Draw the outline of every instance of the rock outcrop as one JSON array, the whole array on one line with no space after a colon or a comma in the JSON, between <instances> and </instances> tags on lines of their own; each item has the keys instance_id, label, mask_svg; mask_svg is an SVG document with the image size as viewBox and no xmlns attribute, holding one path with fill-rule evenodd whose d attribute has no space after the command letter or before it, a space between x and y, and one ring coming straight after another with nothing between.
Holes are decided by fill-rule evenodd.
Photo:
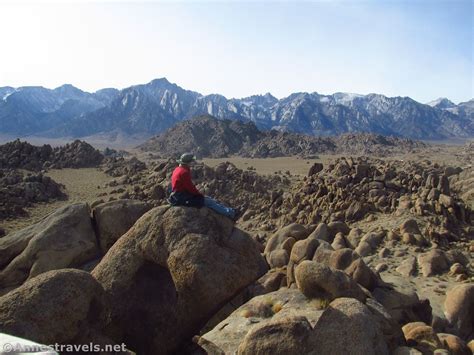
<instances>
[{"instance_id":1,"label":"rock outcrop","mask_svg":"<svg viewBox=\"0 0 474 355\"><path fill-rule=\"evenodd\" d=\"M230 220L214 213L206 208L199 209L179 207L158 207L148 212L138 220L132 228L115 243L91 274L102 284L110 301L110 310L106 331L117 343L126 340L130 348L140 353L151 354L166 353L177 349L183 341L193 336L216 311L249 284L265 273L267 268L264 260L260 255L256 243L244 232L235 228Z\"/></svg>"},{"instance_id":2,"label":"rock outcrop","mask_svg":"<svg viewBox=\"0 0 474 355\"><path fill-rule=\"evenodd\" d=\"M432 318L432 309L428 300L421 300L416 292L412 292L401 289L395 285L390 287L378 287L372 291L372 295L387 311L398 324L405 324L410 322L421 321L431 324Z\"/></svg>"},{"instance_id":3,"label":"rock outcrop","mask_svg":"<svg viewBox=\"0 0 474 355\"><path fill-rule=\"evenodd\" d=\"M413 226L413 218L407 221L407 229L402 224L401 235L403 243L426 247L431 240L443 245L450 241L474 232L468 227L472 224L473 212L466 203L449 188L449 181L443 167L429 162L410 162L357 158L339 158L332 164L328 164L323 171L305 178L300 183L293 186L291 191L278 203L273 203L268 214L274 218L279 218L282 225L297 223L305 225L323 222L327 224L337 222L352 223L363 220L377 213L403 215L404 213L421 218L432 217L440 222L433 223L423 232ZM360 248L369 254L374 251L365 244Z\"/></svg>"},{"instance_id":4,"label":"rock outcrop","mask_svg":"<svg viewBox=\"0 0 474 355\"><path fill-rule=\"evenodd\" d=\"M178 157L183 151L194 151L200 158L207 157L216 158L229 157L233 155L256 158L265 158L285 156L298 156L307 157L319 154L344 153L381 156L410 151L420 148L425 147L424 143L398 137L364 133L356 134L352 133L331 137L323 135L314 136L278 130L261 131L251 122L242 122L238 120L218 119L211 116L201 116L178 123L163 133L152 138L139 147L144 151L153 151L164 157Z\"/></svg>"},{"instance_id":5,"label":"rock outcrop","mask_svg":"<svg viewBox=\"0 0 474 355\"><path fill-rule=\"evenodd\" d=\"M269 354L305 354L309 352L308 345L308 339L311 335L311 325L305 317L289 317L287 318L280 318L254 327L247 334L240 345L238 351L238 355Z\"/></svg>"},{"instance_id":6,"label":"rock outcrop","mask_svg":"<svg viewBox=\"0 0 474 355\"><path fill-rule=\"evenodd\" d=\"M363 302L367 297L354 280L353 281L346 273L329 267L313 261L305 260L295 268L295 277L297 286L305 296L312 298L319 298L331 301L336 298L343 297L349 297L357 299Z\"/></svg>"},{"instance_id":7,"label":"rock outcrop","mask_svg":"<svg viewBox=\"0 0 474 355\"><path fill-rule=\"evenodd\" d=\"M37 171L46 168L76 168L95 167L99 166L104 157L100 152L84 141L76 140L63 146L53 148L49 145L38 146L34 146L26 142L21 142L19 139L0 146L0 168L23 169Z\"/></svg>"},{"instance_id":8,"label":"rock outcrop","mask_svg":"<svg viewBox=\"0 0 474 355\"><path fill-rule=\"evenodd\" d=\"M75 168L98 167L102 162L104 158L103 154L84 141L76 140L73 142L53 149L53 156L50 162L47 163L46 168Z\"/></svg>"},{"instance_id":9,"label":"rock outcrop","mask_svg":"<svg viewBox=\"0 0 474 355\"><path fill-rule=\"evenodd\" d=\"M432 327L427 325L422 322L415 322L404 325L402 329L406 340L410 344L420 351L424 354L428 353L432 353L436 350L442 348L443 346L435 331L434 331Z\"/></svg>"},{"instance_id":10,"label":"rock outcrop","mask_svg":"<svg viewBox=\"0 0 474 355\"><path fill-rule=\"evenodd\" d=\"M445 310L445 315L454 333L458 335L462 338L468 340L474 336L474 284L470 283L471 284L462 284L455 287L447 292L444 306Z\"/></svg>"},{"instance_id":11,"label":"rock outcrop","mask_svg":"<svg viewBox=\"0 0 474 355\"><path fill-rule=\"evenodd\" d=\"M0 329L4 332L46 344L66 344L87 343L93 339L98 341L105 318L105 308L104 292L101 285L88 273L84 271L69 269L65 269L46 272L29 280L20 287L0 297Z\"/></svg>"},{"instance_id":12,"label":"rock outcrop","mask_svg":"<svg viewBox=\"0 0 474 355\"><path fill-rule=\"evenodd\" d=\"M264 327L268 324L276 324L276 327L281 328L279 324L286 322L287 319L292 319L299 323L294 326L303 330L303 334L298 335L300 340L304 340L306 336L305 323L304 318L313 328L324 311L324 304L317 300L309 300L297 289L280 288L280 290L252 298L250 301L240 307L210 331L203 335L203 338L213 343L227 354L232 354L237 352L247 335L251 338L251 330L257 326ZM306 348L307 342L303 344L296 344L292 343L285 346L295 345L298 350ZM270 345L274 351L274 345L279 343L276 338ZM242 344L241 351L246 350ZM266 339L261 339L262 344Z\"/></svg>"},{"instance_id":13,"label":"rock outcrop","mask_svg":"<svg viewBox=\"0 0 474 355\"><path fill-rule=\"evenodd\" d=\"M132 227L135 222L146 212L152 207L150 205L141 201L133 200L116 200L97 205L92 212L98 236L99 244L101 251L105 254L116 241Z\"/></svg>"},{"instance_id":14,"label":"rock outcrop","mask_svg":"<svg viewBox=\"0 0 474 355\"><path fill-rule=\"evenodd\" d=\"M329 304L329 306L324 312L315 327L311 343L312 345L310 354L346 354L350 353L357 354L389 354L389 350L382 333L375 321L369 309L363 303L351 298L338 298Z\"/></svg>"},{"instance_id":15,"label":"rock outcrop","mask_svg":"<svg viewBox=\"0 0 474 355\"><path fill-rule=\"evenodd\" d=\"M97 257L99 252L96 237L92 225L88 205L83 203L76 203L59 209L36 224L19 231L0 238L0 285L4 288L10 288L19 286L26 280L47 271L71 267L77 267Z\"/></svg>"},{"instance_id":16,"label":"rock outcrop","mask_svg":"<svg viewBox=\"0 0 474 355\"><path fill-rule=\"evenodd\" d=\"M443 347L450 351L451 354L456 355L471 355L472 353L467 344L463 340L456 336L451 334L441 333L436 334L443 345Z\"/></svg>"},{"instance_id":17,"label":"rock outcrop","mask_svg":"<svg viewBox=\"0 0 474 355\"><path fill-rule=\"evenodd\" d=\"M352 298L338 298L329 304L319 299L308 299L297 289L282 288L277 291L255 297L235 311L213 329L201 337L211 343L226 354L268 353L277 354L283 353L302 354L352 353L357 354L387 354L398 346L405 344L401 330L383 310L382 306L371 303L366 305Z\"/></svg>"},{"instance_id":18,"label":"rock outcrop","mask_svg":"<svg viewBox=\"0 0 474 355\"><path fill-rule=\"evenodd\" d=\"M54 200L64 200L66 196L63 185L57 183L51 178L40 173L36 174L29 174L25 176L23 172L16 170L4 169L0 169L0 220L28 215L26 208L31 206L36 203L47 202Z\"/></svg>"},{"instance_id":19,"label":"rock outcrop","mask_svg":"<svg viewBox=\"0 0 474 355\"><path fill-rule=\"evenodd\" d=\"M146 164L135 157L128 159L121 157L110 157L104 160L103 168L104 172L109 175L115 177L120 177L124 176L130 178L145 170L147 166Z\"/></svg>"}]
</instances>

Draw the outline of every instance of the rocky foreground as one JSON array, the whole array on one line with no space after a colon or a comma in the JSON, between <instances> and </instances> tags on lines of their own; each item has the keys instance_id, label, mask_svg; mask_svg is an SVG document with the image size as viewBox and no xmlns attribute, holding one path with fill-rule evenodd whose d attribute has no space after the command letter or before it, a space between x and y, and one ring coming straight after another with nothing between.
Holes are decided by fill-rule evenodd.
<instances>
[{"instance_id":1,"label":"rocky foreground","mask_svg":"<svg viewBox=\"0 0 474 355\"><path fill-rule=\"evenodd\" d=\"M128 349L139 354L347 354L430 354L434 353L471 354L474 348L474 285L473 280L474 232L472 202L472 168L440 165L427 160L418 162L361 158L341 158L326 166L314 164L305 178L297 178L288 173L265 176L224 163L212 168L200 163L193 168L194 180L202 191L242 210L243 214L237 224L205 208L199 209L167 206L166 198L170 175L176 163L172 160L145 164L135 158L110 157L104 160L101 168L114 178L109 184L116 189L111 196L104 195L90 206L84 203L65 206L30 227L0 237L0 331L46 344L67 343L126 344Z\"/></svg>"}]
</instances>

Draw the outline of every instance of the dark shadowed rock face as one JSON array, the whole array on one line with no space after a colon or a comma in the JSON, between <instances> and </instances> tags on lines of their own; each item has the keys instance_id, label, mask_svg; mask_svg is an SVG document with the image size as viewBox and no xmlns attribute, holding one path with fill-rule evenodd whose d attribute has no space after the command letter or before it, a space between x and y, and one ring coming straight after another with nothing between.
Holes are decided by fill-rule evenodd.
<instances>
[{"instance_id":1,"label":"dark shadowed rock face","mask_svg":"<svg viewBox=\"0 0 474 355\"><path fill-rule=\"evenodd\" d=\"M98 240L101 251L105 254L116 241L132 227L135 222L146 212L152 207L145 202L133 200L117 200L100 204L93 209L93 217L95 222Z\"/></svg>"},{"instance_id":2,"label":"dark shadowed rock face","mask_svg":"<svg viewBox=\"0 0 474 355\"><path fill-rule=\"evenodd\" d=\"M92 274L103 286L111 302L109 321L105 330L117 342L126 341L137 353L153 354L164 353L174 350L186 339L190 339L218 309L241 290L266 272L267 267L264 259L260 256L257 245L246 233L234 227L233 222L205 208L158 207L150 211L140 218L132 228L115 243Z\"/></svg>"}]
</instances>

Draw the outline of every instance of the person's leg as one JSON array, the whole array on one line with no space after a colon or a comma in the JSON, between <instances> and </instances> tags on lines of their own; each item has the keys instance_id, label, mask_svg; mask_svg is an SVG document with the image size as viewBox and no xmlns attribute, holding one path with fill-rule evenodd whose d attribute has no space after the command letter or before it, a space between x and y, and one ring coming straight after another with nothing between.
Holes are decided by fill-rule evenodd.
<instances>
[{"instance_id":1,"label":"person's leg","mask_svg":"<svg viewBox=\"0 0 474 355\"><path fill-rule=\"evenodd\" d=\"M220 214L221 214L230 218L234 218L235 216L235 210L231 208L225 206L219 203L215 200L207 196L204 199L204 205Z\"/></svg>"}]
</instances>

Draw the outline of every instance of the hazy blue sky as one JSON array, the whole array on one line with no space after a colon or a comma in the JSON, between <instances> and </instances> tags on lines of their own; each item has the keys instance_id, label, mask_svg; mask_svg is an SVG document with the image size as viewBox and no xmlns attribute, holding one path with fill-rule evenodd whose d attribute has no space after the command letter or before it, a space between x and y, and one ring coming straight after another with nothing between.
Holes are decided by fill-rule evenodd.
<instances>
[{"instance_id":1,"label":"hazy blue sky","mask_svg":"<svg viewBox=\"0 0 474 355\"><path fill-rule=\"evenodd\" d=\"M50 87L70 83L84 90L92 91L105 87L122 87L148 82L154 78L165 77L185 88L206 94L220 93L228 97L239 97L268 92L280 98L298 90L328 94L340 91L366 94L373 92L394 96L410 96L423 103L444 95L457 103L474 97L473 1L349 1L275 2L214 2L76 3L10 3L0 0L0 86L40 85Z\"/></svg>"}]
</instances>

